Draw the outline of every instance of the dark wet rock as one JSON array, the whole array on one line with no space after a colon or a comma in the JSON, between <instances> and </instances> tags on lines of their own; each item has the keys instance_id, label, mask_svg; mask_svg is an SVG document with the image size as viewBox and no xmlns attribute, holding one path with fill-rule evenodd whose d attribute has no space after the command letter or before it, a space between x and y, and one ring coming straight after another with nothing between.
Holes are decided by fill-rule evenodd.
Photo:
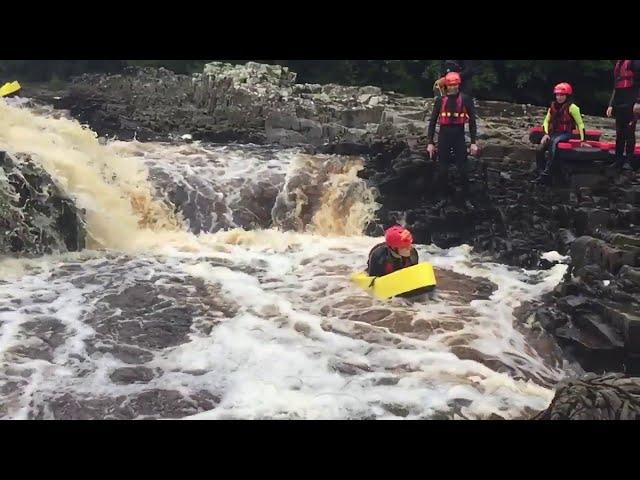
<instances>
[{"instance_id":1,"label":"dark wet rock","mask_svg":"<svg viewBox=\"0 0 640 480\"><path fill-rule=\"evenodd\" d=\"M0 395L3 396L7 396L19 390L20 384L21 383L14 381L8 381L0 383Z\"/></svg>"},{"instance_id":2,"label":"dark wet rock","mask_svg":"<svg viewBox=\"0 0 640 480\"><path fill-rule=\"evenodd\" d=\"M357 365L345 362L339 361L335 361L330 363L330 368L335 371L341 373L345 375L356 375L361 374L364 372L371 372L370 366L364 365Z\"/></svg>"},{"instance_id":3,"label":"dark wet rock","mask_svg":"<svg viewBox=\"0 0 640 480\"><path fill-rule=\"evenodd\" d=\"M432 420L438 420L442 421L451 420L453 419L453 413L451 412L435 412L434 414L427 418L427 419Z\"/></svg>"},{"instance_id":4,"label":"dark wet rock","mask_svg":"<svg viewBox=\"0 0 640 480\"><path fill-rule=\"evenodd\" d=\"M460 408L464 407L468 407L473 403L471 400L467 399L459 398L455 398L457 399L452 399L447 402L448 407L456 407Z\"/></svg>"},{"instance_id":5,"label":"dark wet rock","mask_svg":"<svg viewBox=\"0 0 640 480\"><path fill-rule=\"evenodd\" d=\"M151 281L138 281L132 285L124 285L118 289L119 293L108 293L99 300L87 321L96 331L100 346L103 350L106 344L111 344L114 354L128 363L134 362L138 359L145 359L141 363L149 360L146 352L159 350L186 342L193 327L201 328L210 331L212 323L222 318L232 317L238 309L235 305L221 296L219 291L209 288L201 279L191 279L190 284L165 282L161 284ZM122 345L128 346L123 352ZM129 350L134 345L137 349Z\"/></svg>"},{"instance_id":6,"label":"dark wet rock","mask_svg":"<svg viewBox=\"0 0 640 480\"><path fill-rule=\"evenodd\" d=\"M535 313L535 318L543 328L555 335L569 357L577 359L585 370L597 372L612 371L636 372L640 367L636 353L640 351L640 318L637 314L640 308L640 300L636 283L636 267L619 263L613 264L609 255L615 248L603 240L585 236L577 239L572 246L572 274L556 287L553 293Z\"/></svg>"},{"instance_id":7,"label":"dark wet rock","mask_svg":"<svg viewBox=\"0 0 640 480\"><path fill-rule=\"evenodd\" d=\"M162 319L152 320L151 319L141 322L137 319L126 320L119 316L111 319L105 319L96 326L96 331L100 334L110 337L114 342L130 343L151 349L159 349L177 345L185 342L191 326L190 313L186 310L177 310L178 314L174 316L175 312L171 312Z\"/></svg>"},{"instance_id":8,"label":"dark wet rock","mask_svg":"<svg viewBox=\"0 0 640 480\"><path fill-rule=\"evenodd\" d=\"M107 295L103 300L108 303L111 307L121 309L126 309L130 312L145 311L149 309L160 301L153 285L147 284L139 284L125 288L122 292L116 295Z\"/></svg>"},{"instance_id":9,"label":"dark wet rock","mask_svg":"<svg viewBox=\"0 0 640 480\"><path fill-rule=\"evenodd\" d=\"M572 264L577 268L590 264L594 264L599 266L614 274L624 265L640 266L640 247L633 246L629 247L620 247L614 246L602 240L587 236L583 236L575 240L572 244L571 248Z\"/></svg>"},{"instance_id":10,"label":"dark wet rock","mask_svg":"<svg viewBox=\"0 0 640 480\"><path fill-rule=\"evenodd\" d=\"M478 351L465 345L455 345L450 348L452 353L462 360L471 360L480 363L497 372L502 373L506 373L513 375L516 373L513 369L496 358Z\"/></svg>"},{"instance_id":11,"label":"dark wet rock","mask_svg":"<svg viewBox=\"0 0 640 480\"><path fill-rule=\"evenodd\" d=\"M538 309L535 313L535 319L546 331L555 332L557 328L564 326L569 320L569 315L552 308L546 307Z\"/></svg>"},{"instance_id":12,"label":"dark wet rock","mask_svg":"<svg viewBox=\"0 0 640 480\"><path fill-rule=\"evenodd\" d=\"M588 374L581 378L564 380L556 388L556 393L549 407L534 418L543 420L640 420L640 378L630 378L620 374L609 374L600 376L592 374Z\"/></svg>"},{"instance_id":13,"label":"dark wet rock","mask_svg":"<svg viewBox=\"0 0 640 480\"><path fill-rule=\"evenodd\" d=\"M34 359L44 360L50 362L53 360L53 349L43 341L38 338L33 338L29 339L28 343L16 346L8 350L8 355L13 358Z\"/></svg>"},{"instance_id":14,"label":"dark wet rock","mask_svg":"<svg viewBox=\"0 0 640 480\"><path fill-rule=\"evenodd\" d=\"M182 215L188 222L189 229L194 233L211 232L221 229L229 228L233 225L227 219L231 213L218 192L213 191L206 179L195 175L186 181L173 178L166 172L152 168L150 170L152 179L166 194L169 201Z\"/></svg>"},{"instance_id":15,"label":"dark wet rock","mask_svg":"<svg viewBox=\"0 0 640 480\"><path fill-rule=\"evenodd\" d=\"M156 389L134 394L129 396L103 397L87 397L72 393L56 394L48 392L37 392L34 396L29 415L30 419L54 419L77 420L106 419L168 418L181 418L215 408L220 400L218 396L206 391L197 392L190 396L186 396L177 391Z\"/></svg>"},{"instance_id":16,"label":"dark wet rock","mask_svg":"<svg viewBox=\"0 0 640 480\"><path fill-rule=\"evenodd\" d=\"M406 417L412 412L409 408L405 406L396 404L383 404L382 407L387 411L393 415L400 417Z\"/></svg>"},{"instance_id":17,"label":"dark wet rock","mask_svg":"<svg viewBox=\"0 0 640 480\"><path fill-rule=\"evenodd\" d=\"M400 378L401 377L384 377L375 381L374 384L378 386L390 386L395 385L399 382Z\"/></svg>"},{"instance_id":18,"label":"dark wet rock","mask_svg":"<svg viewBox=\"0 0 640 480\"><path fill-rule=\"evenodd\" d=\"M502 420L506 420L505 418L497 414L493 413L486 419L489 420L498 421Z\"/></svg>"},{"instance_id":19,"label":"dark wet rock","mask_svg":"<svg viewBox=\"0 0 640 480\"><path fill-rule=\"evenodd\" d=\"M359 321L374 324L387 317L391 315L391 311L386 309L376 309L372 310L369 310L362 312L355 313L348 318L354 321Z\"/></svg>"},{"instance_id":20,"label":"dark wet rock","mask_svg":"<svg viewBox=\"0 0 640 480\"><path fill-rule=\"evenodd\" d=\"M0 151L0 254L20 253L35 254L44 254L56 252L75 251L83 249L85 244L85 228L82 213L54 181L50 175L39 166L27 155L19 154L12 158L5 152Z\"/></svg>"},{"instance_id":21,"label":"dark wet rock","mask_svg":"<svg viewBox=\"0 0 640 480\"><path fill-rule=\"evenodd\" d=\"M10 369L5 369L0 376L0 419L11 418L10 413L12 409L19 405L19 399L22 392L28 385L29 382L21 378L24 372L19 372L17 377L6 377L5 374L10 375L15 372L9 372Z\"/></svg>"},{"instance_id":22,"label":"dark wet rock","mask_svg":"<svg viewBox=\"0 0 640 480\"><path fill-rule=\"evenodd\" d=\"M619 279L619 283L624 290L635 293L640 293L640 268L631 267L625 264L620 270L618 278Z\"/></svg>"},{"instance_id":23,"label":"dark wet rock","mask_svg":"<svg viewBox=\"0 0 640 480\"><path fill-rule=\"evenodd\" d=\"M49 346L53 351L65 341L66 335L66 328L62 322L57 318L44 316L35 316L34 320L25 322L21 324L22 333L26 336L33 336L39 338Z\"/></svg>"},{"instance_id":24,"label":"dark wet rock","mask_svg":"<svg viewBox=\"0 0 640 480\"><path fill-rule=\"evenodd\" d=\"M151 416L155 416L159 414L164 418L178 418L183 416L197 413L215 408L220 401L219 397L207 391L199 391L188 397L186 397L176 391L158 390L152 390L143 393L135 397L129 401L129 408L140 415Z\"/></svg>"},{"instance_id":25,"label":"dark wet rock","mask_svg":"<svg viewBox=\"0 0 640 480\"><path fill-rule=\"evenodd\" d=\"M619 369L624 359L623 343L620 333L612 332L607 335L597 331L598 327L605 329L607 327L602 327L603 323L598 317L591 316L587 324L585 320L577 321L567 325L556 329L555 334L566 353L568 357L578 360L583 368L588 371L603 372L603 371Z\"/></svg>"},{"instance_id":26,"label":"dark wet rock","mask_svg":"<svg viewBox=\"0 0 640 480\"><path fill-rule=\"evenodd\" d=\"M154 374L151 369L144 367L123 367L115 370L110 374L110 378L113 383L120 384L147 383L154 378Z\"/></svg>"},{"instance_id":27,"label":"dark wet rock","mask_svg":"<svg viewBox=\"0 0 640 480\"><path fill-rule=\"evenodd\" d=\"M28 359L38 359L52 362L57 348L64 343L66 336L66 330L64 325L59 319L43 316L34 316L35 320L24 322L21 326L21 334L25 339L22 343L10 349L8 352L12 355Z\"/></svg>"},{"instance_id":28,"label":"dark wet rock","mask_svg":"<svg viewBox=\"0 0 640 480\"><path fill-rule=\"evenodd\" d=\"M128 364L140 364L150 362L153 358L153 353L149 351L138 348L125 345L119 345L111 343L104 343L100 341L95 341L90 340L86 342L87 352L91 355L97 352L104 354L107 353L112 355L119 360Z\"/></svg>"},{"instance_id":29,"label":"dark wet rock","mask_svg":"<svg viewBox=\"0 0 640 480\"><path fill-rule=\"evenodd\" d=\"M272 220L271 213L285 178L284 172L266 169L256 176L236 177L230 179L220 178L216 174L206 170L213 161L208 158L193 158L189 164L190 168L177 175L174 170L165 171L165 164L149 164L151 180L166 196L171 203L187 222L189 230L194 233L211 232L238 227L249 229L267 228L271 226ZM264 146L255 146L243 152L251 154L256 163L267 162L274 154L273 148Z\"/></svg>"}]
</instances>

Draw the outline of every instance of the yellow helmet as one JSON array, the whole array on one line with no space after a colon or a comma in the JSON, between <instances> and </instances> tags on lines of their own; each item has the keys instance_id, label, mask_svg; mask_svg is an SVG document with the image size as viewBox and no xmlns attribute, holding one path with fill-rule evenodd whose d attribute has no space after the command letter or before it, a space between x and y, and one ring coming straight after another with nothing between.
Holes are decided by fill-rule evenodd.
<instances>
[{"instance_id":1,"label":"yellow helmet","mask_svg":"<svg viewBox=\"0 0 640 480\"><path fill-rule=\"evenodd\" d=\"M18 81L12 81L14 82L9 82L4 84L0 89L0 97L3 97L9 95L18 91L22 88Z\"/></svg>"}]
</instances>

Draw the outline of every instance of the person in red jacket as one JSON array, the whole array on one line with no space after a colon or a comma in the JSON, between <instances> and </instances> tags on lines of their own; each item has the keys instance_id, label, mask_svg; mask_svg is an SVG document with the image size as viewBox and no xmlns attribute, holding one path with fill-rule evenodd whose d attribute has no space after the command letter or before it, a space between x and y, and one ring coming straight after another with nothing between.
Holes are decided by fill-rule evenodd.
<instances>
[{"instance_id":1,"label":"person in red jacket","mask_svg":"<svg viewBox=\"0 0 640 480\"><path fill-rule=\"evenodd\" d=\"M633 111L634 103L638 102L638 96L640 88L640 60L617 60L614 69L614 87L606 113L607 117L615 116L616 126L616 161L615 166L619 171L623 168L625 161L629 161L633 158L636 142L635 134L637 118ZM626 157L622 154L626 153Z\"/></svg>"}]
</instances>

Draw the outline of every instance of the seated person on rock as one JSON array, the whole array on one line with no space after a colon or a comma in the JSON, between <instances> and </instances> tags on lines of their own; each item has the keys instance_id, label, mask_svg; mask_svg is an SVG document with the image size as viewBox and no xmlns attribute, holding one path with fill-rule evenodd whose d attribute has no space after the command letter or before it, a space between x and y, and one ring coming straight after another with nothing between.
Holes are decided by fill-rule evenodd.
<instances>
[{"instance_id":1,"label":"seated person on rock","mask_svg":"<svg viewBox=\"0 0 640 480\"><path fill-rule=\"evenodd\" d=\"M476 144L477 131L475 110L472 98L459 91L461 80L460 75L455 72L450 72L444 77L447 91L446 96L438 98L434 101L434 108L430 118L427 134L427 151L430 157L434 158L435 149L434 138L437 123L440 127L438 135L438 173L435 179L435 189L440 191L444 196L448 186L448 173L450 162L454 159L461 178L462 190L467 208L472 208L473 205L468 197L468 166L467 149L465 135L465 124L469 122L469 130L471 143L470 148L471 155L476 156L478 152L478 148Z\"/></svg>"},{"instance_id":2,"label":"seated person on rock","mask_svg":"<svg viewBox=\"0 0 640 480\"><path fill-rule=\"evenodd\" d=\"M537 152L537 171L541 172L536 181L540 183L549 183L552 170L557 167L557 148L559 143L569 141L572 137L572 131L577 128L580 134L580 138L584 143L585 135L585 126L578 106L574 103L572 98L573 90L571 85L563 82L555 86L554 90L555 98L546 114L543 125L544 135L541 140L541 146ZM545 159L547 151L549 151L549 159Z\"/></svg>"},{"instance_id":3,"label":"seated person on rock","mask_svg":"<svg viewBox=\"0 0 640 480\"><path fill-rule=\"evenodd\" d=\"M413 238L411 233L403 227L395 225L385 231L385 242L374 246L370 252L368 259L367 272L369 276L376 277L383 276L404 268L418 264L418 254L416 250L413 246Z\"/></svg>"}]
</instances>

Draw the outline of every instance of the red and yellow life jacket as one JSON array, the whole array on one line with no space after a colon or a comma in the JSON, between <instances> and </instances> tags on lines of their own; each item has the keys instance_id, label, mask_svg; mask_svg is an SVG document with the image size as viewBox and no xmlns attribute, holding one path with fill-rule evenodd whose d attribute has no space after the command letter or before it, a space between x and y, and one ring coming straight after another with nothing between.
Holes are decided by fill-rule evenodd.
<instances>
[{"instance_id":1,"label":"red and yellow life jacket","mask_svg":"<svg viewBox=\"0 0 640 480\"><path fill-rule=\"evenodd\" d=\"M576 128L576 124L570 112L571 102L565 102L559 106L555 101L551 103L550 112L550 133L571 133Z\"/></svg>"},{"instance_id":2,"label":"red and yellow life jacket","mask_svg":"<svg viewBox=\"0 0 640 480\"><path fill-rule=\"evenodd\" d=\"M630 69L631 65L631 60L617 60L614 70L615 87L616 89L623 88L631 88L634 84L634 72Z\"/></svg>"},{"instance_id":3,"label":"red and yellow life jacket","mask_svg":"<svg viewBox=\"0 0 640 480\"><path fill-rule=\"evenodd\" d=\"M449 100L448 96L442 98L439 120L439 125L463 125L469 121L469 116L463 101L463 95L459 93L455 101L456 102L454 111L447 111L447 104Z\"/></svg>"}]
</instances>

